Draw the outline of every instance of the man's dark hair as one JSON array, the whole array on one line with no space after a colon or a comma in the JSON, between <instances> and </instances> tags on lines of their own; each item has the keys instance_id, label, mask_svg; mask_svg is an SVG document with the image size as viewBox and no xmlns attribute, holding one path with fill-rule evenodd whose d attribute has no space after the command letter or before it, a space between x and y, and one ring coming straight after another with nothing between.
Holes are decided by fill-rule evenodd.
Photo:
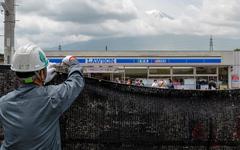
<instances>
[{"instance_id":1,"label":"man's dark hair","mask_svg":"<svg viewBox=\"0 0 240 150\"><path fill-rule=\"evenodd\" d=\"M25 78L32 77L35 75L35 72L16 72L14 73L18 76L17 77L21 78Z\"/></svg>"}]
</instances>

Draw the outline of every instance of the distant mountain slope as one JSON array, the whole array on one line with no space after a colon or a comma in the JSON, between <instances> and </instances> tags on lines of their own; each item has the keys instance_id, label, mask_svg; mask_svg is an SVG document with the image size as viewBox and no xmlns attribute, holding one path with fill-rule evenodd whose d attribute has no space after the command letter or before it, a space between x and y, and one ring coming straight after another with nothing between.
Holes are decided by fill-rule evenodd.
<instances>
[{"instance_id":1,"label":"distant mountain slope","mask_svg":"<svg viewBox=\"0 0 240 150\"><path fill-rule=\"evenodd\" d=\"M209 50L209 37L198 36L180 35L161 35L163 36L133 37L111 38L102 39L87 41L88 42L71 43L73 44L62 45L62 49L65 50L105 50L107 44L108 50ZM214 39L214 50L232 50L238 47L240 47L240 44L236 44L239 39ZM56 47L49 48L45 48L45 49L50 50L56 50L58 49L57 45Z\"/></svg>"}]
</instances>

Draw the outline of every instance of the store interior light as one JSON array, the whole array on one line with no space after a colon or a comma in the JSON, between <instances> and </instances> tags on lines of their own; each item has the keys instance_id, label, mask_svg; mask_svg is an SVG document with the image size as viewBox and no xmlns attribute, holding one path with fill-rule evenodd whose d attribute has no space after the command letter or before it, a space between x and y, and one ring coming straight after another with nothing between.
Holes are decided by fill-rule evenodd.
<instances>
[{"instance_id":1,"label":"store interior light","mask_svg":"<svg viewBox=\"0 0 240 150\"><path fill-rule=\"evenodd\" d=\"M149 67L149 69L170 69L172 67Z\"/></svg>"}]
</instances>

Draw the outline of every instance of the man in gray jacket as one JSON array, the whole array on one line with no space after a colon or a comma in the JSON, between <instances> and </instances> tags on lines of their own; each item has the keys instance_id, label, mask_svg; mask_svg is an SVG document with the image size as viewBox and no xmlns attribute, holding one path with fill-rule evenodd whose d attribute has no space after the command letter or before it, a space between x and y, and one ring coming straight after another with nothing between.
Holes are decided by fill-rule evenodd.
<instances>
[{"instance_id":1,"label":"man in gray jacket","mask_svg":"<svg viewBox=\"0 0 240 150\"><path fill-rule=\"evenodd\" d=\"M59 121L61 114L68 109L73 102L79 95L84 87L84 81L79 63L75 57L68 56L63 59L63 63L69 66L69 72L67 80L61 84L57 85L43 86L47 79L49 81L55 76L54 69L47 72L48 61L43 51L38 47L34 45L28 45L21 48L14 54L11 68L22 81L23 85L14 91L0 98L0 123L2 124L4 131L4 140L0 149L1 150L61 150L61 145Z\"/></svg>"}]
</instances>

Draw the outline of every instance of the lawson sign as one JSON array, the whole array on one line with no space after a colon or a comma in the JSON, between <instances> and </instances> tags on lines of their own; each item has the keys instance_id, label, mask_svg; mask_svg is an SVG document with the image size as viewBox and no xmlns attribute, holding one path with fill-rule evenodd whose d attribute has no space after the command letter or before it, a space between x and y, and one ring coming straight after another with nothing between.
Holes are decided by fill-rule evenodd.
<instances>
[{"instance_id":1,"label":"lawson sign","mask_svg":"<svg viewBox=\"0 0 240 150\"><path fill-rule=\"evenodd\" d=\"M116 63L116 59L114 58L89 58L91 59L87 58L86 61L87 64L115 64Z\"/></svg>"},{"instance_id":2,"label":"lawson sign","mask_svg":"<svg viewBox=\"0 0 240 150\"><path fill-rule=\"evenodd\" d=\"M209 57L205 58L153 58L155 59L149 58L144 59L142 58L124 58L120 57L122 58L78 58L79 62L83 64L193 64L191 63L200 64L220 64L222 61L222 59L217 57L216 59L215 57L213 58ZM63 60L60 58L49 58L49 61L51 62L58 63L59 63Z\"/></svg>"}]
</instances>

